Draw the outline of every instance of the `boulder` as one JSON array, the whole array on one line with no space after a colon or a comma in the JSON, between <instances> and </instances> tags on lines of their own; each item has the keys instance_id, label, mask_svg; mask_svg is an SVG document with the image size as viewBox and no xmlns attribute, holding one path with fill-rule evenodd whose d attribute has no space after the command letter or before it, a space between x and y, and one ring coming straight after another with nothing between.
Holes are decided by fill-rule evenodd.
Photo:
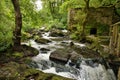
<instances>
[{"instance_id":1,"label":"boulder","mask_svg":"<svg viewBox=\"0 0 120 80\"><path fill-rule=\"evenodd\" d=\"M35 35L40 36L38 37L42 37L42 32L38 31Z\"/></svg>"},{"instance_id":2,"label":"boulder","mask_svg":"<svg viewBox=\"0 0 120 80\"><path fill-rule=\"evenodd\" d=\"M42 44L46 44L52 42L50 40L42 38L39 38L35 39L35 42Z\"/></svg>"},{"instance_id":3,"label":"boulder","mask_svg":"<svg viewBox=\"0 0 120 80\"><path fill-rule=\"evenodd\" d=\"M40 51L50 51L50 49L45 48L41 48Z\"/></svg>"},{"instance_id":4,"label":"boulder","mask_svg":"<svg viewBox=\"0 0 120 80\"><path fill-rule=\"evenodd\" d=\"M70 53L72 53L72 50L65 48L64 49L62 48L60 49L58 49L54 51L50 54L50 60L54 61L55 62L61 62L66 64L68 61L70 57Z\"/></svg>"},{"instance_id":5,"label":"boulder","mask_svg":"<svg viewBox=\"0 0 120 80\"><path fill-rule=\"evenodd\" d=\"M51 50L46 48L41 48L40 51L42 53L46 53Z\"/></svg>"},{"instance_id":6,"label":"boulder","mask_svg":"<svg viewBox=\"0 0 120 80\"><path fill-rule=\"evenodd\" d=\"M0 74L0 80L74 80L72 79L71 79L63 77L53 74L48 73L44 73L41 71L31 68L26 64L24 63L20 64L15 62L8 62L10 63L5 63L3 67L0 66L0 72L1 76Z\"/></svg>"},{"instance_id":7,"label":"boulder","mask_svg":"<svg viewBox=\"0 0 120 80\"><path fill-rule=\"evenodd\" d=\"M76 52L72 49L68 47L69 48L64 48L55 50L55 51L50 54L50 60L54 61L55 62L60 62L65 64L69 61L67 60L71 60L71 64L70 62L71 65L75 65L77 61L80 57L83 57L81 55Z\"/></svg>"},{"instance_id":8,"label":"boulder","mask_svg":"<svg viewBox=\"0 0 120 80\"><path fill-rule=\"evenodd\" d=\"M99 53L90 49L86 47L82 47L74 45L70 46L64 46L64 48L58 49L54 51L50 54L50 60L54 61L55 62L60 62L65 64L69 61L68 60L72 61L70 63L70 65L75 65L79 63L80 65L80 63L83 58L87 60L93 60L93 62L100 62L101 57L102 58Z\"/></svg>"},{"instance_id":9,"label":"boulder","mask_svg":"<svg viewBox=\"0 0 120 80\"><path fill-rule=\"evenodd\" d=\"M79 54L83 56L85 58L100 58L101 57L99 53L98 52L93 50L86 47L73 46L72 49L74 49L74 51L75 51Z\"/></svg>"},{"instance_id":10,"label":"boulder","mask_svg":"<svg viewBox=\"0 0 120 80\"><path fill-rule=\"evenodd\" d=\"M22 45L22 52L24 53L24 57L29 56L35 56L39 54L39 51L36 49L32 47L26 45Z\"/></svg>"},{"instance_id":11,"label":"boulder","mask_svg":"<svg viewBox=\"0 0 120 80\"><path fill-rule=\"evenodd\" d=\"M63 37L67 35L67 32L63 32L62 30L53 28L50 32L50 35L48 36L57 37Z\"/></svg>"}]
</instances>

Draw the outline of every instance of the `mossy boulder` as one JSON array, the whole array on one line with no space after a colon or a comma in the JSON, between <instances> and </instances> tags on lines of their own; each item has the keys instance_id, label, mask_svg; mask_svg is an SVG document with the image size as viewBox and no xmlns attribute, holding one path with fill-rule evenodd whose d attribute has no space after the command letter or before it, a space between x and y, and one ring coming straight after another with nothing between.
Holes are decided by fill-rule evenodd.
<instances>
[{"instance_id":1,"label":"mossy boulder","mask_svg":"<svg viewBox=\"0 0 120 80\"><path fill-rule=\"evenodd\" d=\"M24 45L22 45L22 51L24 54L24 56L35 56L40 53L39 52L37 49L36 49L30 46Z\"/></svg>"},{"instance_id":2,"label":"mossy boulder","mask_svg":"<svg viewBox=\"0 0 120 80\"><path fill-rule=\"evenodd\" d=\"M28 39L32 38L33 35L27 32L22 32L22 41L28 40Z\"/></svg>"},{"instance_id":3,"label":"mossy boulder","mask_svg":"<svg viewBox=\"0 0 120 80\"><path fill-rule=\"evenodd\" d=\"M25 45L21 45L18 50L19 51L14 51L11 49L3 53L1 53L0 60L0 64L9 62L10 61L22 62L23 61L24 63L24 59L25 59L35 56L39 54L39 51L36 49L32 47Z\"/></svg>"},{"instance_id":4,"label":"mossy boulder","mask_svg":"<svg viewBox=\"0 0 120 80\"><path fill-rule=\"evenodd\" d=\"M69 61L67 60L72 60L70 61L74 64L76 64L78 60L82 58L91 59L99 61L100 58L102 58L98 52L94 51L93 50L86 47L82 47L74 45L72 46L68 46L70 47L66 46L65 48L60 48L54 51L50 54L50 60L54 61L55 62L60 62L65 64Z\"/></svg>"},{"instance_id":5,"label":"mossy boulder","mask_svg":"<svg viewBox=\"0 0 120 80\"><path fill-rule=\"evenodd\" d=\"M50 32L49 36L56 37L62 37L67 36L67 32L62 31L61 29L54 28L50 30Z\"/></svg>"},{"instance_id":6,"label":"mossy boulder","mask_svg":"<svg viewBox=\"0 0 120 80\"><path fill-rule=\"evenodd\" d=\"M0 80L28 80L32 79L37 80L71 80L73 79L65 78L60 76L54 75L56 74L50 74L49 72L49 74L41 72L41 71L31 68L27 65L25 64L19 64L15 62L8 62L10 63L6 63L2 66L0 66L0 72L1 76L0 74Z\"/></svg>"},{"instance_id":7,"label":"mossy boulder","mask_svg":"<svg viewBox=\"0 0 120 80\"><path fill-rule=\"evenodd\" d=\"M83 42L85 42L87 47L90 49L94 50L95 51L99 50L100 46L100 41L99 37L97 37L93 35L89 36L87 36L85 37L85 41Z\"/></svg>"},{"instance_id":8,"label":"mossy boulder","mask_svg":"<svg viewBox=\"0 0 120 80\"><path fill-rule=\"evenodd\" d=\"M36 38L35 40L37 43L44 44L50 43L51 41L47 39L42 38L38 37L40 38Z\"/></svg>"}]
</instances>

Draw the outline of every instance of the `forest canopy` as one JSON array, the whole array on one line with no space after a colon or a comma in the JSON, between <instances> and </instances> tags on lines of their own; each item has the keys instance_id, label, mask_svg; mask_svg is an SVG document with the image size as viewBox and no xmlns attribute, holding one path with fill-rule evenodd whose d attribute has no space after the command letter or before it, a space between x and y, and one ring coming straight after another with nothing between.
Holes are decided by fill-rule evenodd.
<instances>
[{"instance_id":1,"label":"forest canopy","mask_svg":"<svg viewBox=\"0 0 120 80\"><path fill-rule=\"evenodd\" d=\"M41 0L42 2L42 8L41 10L37 10L36 7L36 1L38 0L19 0L21 12L22 14L22 34L26 33L24 32L32 28L40 28L42 26L46 26L46 28L48 31L51 27L66 28L68 27L67 22L68 17L68 13L69 9L74 8L84 8L88 5L90 7L95 7L95 8L103 6L107 6L114 5L116 9L118 14L120 14L120 7L119 5L120 1L118 0ZM0 42L0 51L3 51L9 47L13 45L13 41L12 40L13 36L13 32L15 24L14 23L15 21L13 5L12 6L11 0L1 0L0 5Z\"/></svg>"}]
</instances>

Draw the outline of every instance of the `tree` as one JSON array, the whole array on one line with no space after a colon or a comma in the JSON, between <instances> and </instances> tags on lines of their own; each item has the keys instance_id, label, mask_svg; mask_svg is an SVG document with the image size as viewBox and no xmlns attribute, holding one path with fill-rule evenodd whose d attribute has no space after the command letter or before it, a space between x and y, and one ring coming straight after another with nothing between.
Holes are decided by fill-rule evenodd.
<instances>
[{"instance_id":1,"label":"tree","mask_svg":"<svg viewBox=\"0 0 120 80\"><path fill-rule=\"evenodd\" d=\"M20 48L21 42L21 35L22 21L22 15L20 11L19 0L11 0L14 7L15 15L15 28L13 32L13 48L14 50L18 50Z\"/></svg>"}]
</instances>

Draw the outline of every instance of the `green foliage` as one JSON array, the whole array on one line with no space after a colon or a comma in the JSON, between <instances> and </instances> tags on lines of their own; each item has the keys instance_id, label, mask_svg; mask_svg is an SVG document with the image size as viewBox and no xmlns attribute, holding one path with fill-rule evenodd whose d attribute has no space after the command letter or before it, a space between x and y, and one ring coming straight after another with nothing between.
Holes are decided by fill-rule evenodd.
<instances>
[{"instance_id":1,"label":"green foliage","mask_svg":"<svg viewBox=\"0 0 120 80\"><path fill-rule=\"evenodd\" d=\"M90 7L100 7L101 5L101 1L99 0L90 0Z\"/></svg>"},{"instance_id":2,"label":"green foliage","mask_svg":"<svg viewBox=\"0 0 120 80\"><path fill-rule=\"evenodd\" d=\"M22 20L23 24L22 33L22 38L23 40L28 38L32 35L24 32L32 28L40 28L38 27L43 26L47 27L47 30L54 27L57 28L66 28L67 26L67 18L68 10L72 8L82 8L86 6L85 1L83 0L49 0L42 0L43 4L43 9L39 11L38 12L35 8L35 1L37 0L19 0L20 2L20 6L22 14ZM13 4L12 6L11 0L1 0L0 5L0 42L0 51L4 51L5 50L11 45L12 45L13 32L15 24L14 15ZM116 0L90 0L90 7L98 7L102 5L103 6L104 4L104 6L112 4L116 4L117 11L120 16L120 14L119 3L115 3L118 1ZM73 26L77 26L77 32L73 33L70 37L77 38L77 34L81 32L81 25L83 22L86 15L85 13L81 12L78 11L75 18L73 19L80 22ZM104 32L106 29L108 32L108 28L102 28L107 25L101 25L100 23L99 28L98 34L100 34ZM57 5L55 6L51 5L54 4L53 3ZM89 27L93 25L88 25Z\"/></svg>"},{"instance_id":3,"label":"green foliage","mask_svg":"<svg viewBox=\"0 0 120 80\"><path fill-rule=\"evenodd\" d=\"M109 26L104 24L99 24L99 22L97 26L98 28L98 35L105 35L103 36L108 35L110 34L106 32L109 32Z\"/></svg>"},{"instance_id":4,"label":"green foliage","mask_svg":"<svg viewBox=\"0 0 120 80\"><path fill-rule=\"evenodd\" d=\"M80 8L85 6L85 4L84 0L68 0L64 2L60 7L60 12L63 13L68 11L68 9L75 8Z\"/></svg>"},{"instance_id":5,"label":"green foliage","mask_svg":"<svg viewBox=\"0 0 120 80\"><path fill-rule=\"evenodd\" d=\"M12 5L8 4L9 3L11 2L8 0L1 0L0 7L0 11L1 9L0 14L0 51L3 51L7 49L12 43L12 32L11 31L13 30L14 22L13 15L11 15L12 11L8 8Z\"/></svg>"},{"instance_id":6,"label":"green foliage","mask_svg":"<svg viewBox=\"0 0 120 80\"><path fill-rule=\"evenodd\" d=\"M86 37L86 41L87 41L91 43L88 47L91 49L95 50L95 51L99 49L100 47L99 38L94 36L88 36Z\"/></svg>"},{"instance_id":7,"label":"green foliage","mask_svg":"<svg viewBox=\"0 0 120 80\"><path fill-rule=\"evenodd\" d=\"M52 28L63 28L63 29L67 27L57 19L56 19L49 21L49 23L47 25L47 30L51 29Z\"/></svg>"},{"instance_id":8,"label":"green foliage","mask_svg":"<svg viewBox=\"0 0 120 80\"><path fill-rule=\"evenodd\" d=\"M67 12L61 13L59 10L62 8L60 6L65 2L61 2L61 0L57 1L59 0L48 0L50 1L46 0L42 0L43 4L43 9L39 11L41 22L41 24L47 27L47 31L48 30L52 27L60 28L59 27L65 28L67 24ZM54 6L55 5L57 6Z\"/></svg>"},{"instance_id":9,"label":"green foliage","mask_svg":"<svg viewBox=\"0 0 120 80\"><path fill-rule=\"evenodd\" d=\"M21 40L24 41L29 39L33 36L31 34L24 31L22 31L22 36Z\"/></svg>"},{"instance_id":10,"label":"green foliage","mask_svg":"<svg viewBox=\"0 0 120 80\"><path fill-rule=\"evenodd\" d=\"M80 39L80 32L76 31L77 32L72 33L70 36L71 39L78 40Z\"/></svg>"},{"instance_id":11,"label":"green foliage","mask_svg":"<svg viewBox=\"0 0 120 80\"><path fill-rule=\"evenodd\" d=\"M25 31L31 28L39 27L39 18L38 20L39 15L35 8L35 4L34 6L35 2L34 4L35 1L31 0L33 1L29 0L20 0L20 5L22 14L22 18L23 22L22 20L23 24L23 27L22 25L23 29L24 31L25 29Z\"/></svg>"},{"instance_id":12,"label":"green foliage","mask_svg":"<svg viewBox=\"0 0 120 80\"><path fill-rule=\"evenodd\" d=\"M76 17L75 15L74 20L78 21L80 23L78 24L83 24L83 22L86 17L86 13L85 13L81 10L80 10L76 12Z\"/></svg>"},{"instance_id":13,"label":"green foliage","mask_svg":"<svg viewBox=\"0 0 120 80\"><path fill-rule=\"evenodd\" d=\"M0 45L0 51L4 51L5 50L11 45L12 45L12 43L13 33L12 35L15 26L15 22L14 17L15 16L13 6L11 2L11 0L1 0L0 5L0 42L1 40ZM39 27L39 17L38 19L39 14L37 12L34 7L34 1L28 0L19 0L20 2L20 6L22 14L23 29L21 30L25 31L31 28L35 27Z\"/></svg>"},{"instance_id":14,"label":"green foliage","mask_svg":"<svg viewBox=\"0 0 120 80\"><path fill-rule=\"evenodd\" d=\"M102 0L101 4L104 6L109 6L107 5L115 4L116 0Z\"/></svg>"}]
</instances>

